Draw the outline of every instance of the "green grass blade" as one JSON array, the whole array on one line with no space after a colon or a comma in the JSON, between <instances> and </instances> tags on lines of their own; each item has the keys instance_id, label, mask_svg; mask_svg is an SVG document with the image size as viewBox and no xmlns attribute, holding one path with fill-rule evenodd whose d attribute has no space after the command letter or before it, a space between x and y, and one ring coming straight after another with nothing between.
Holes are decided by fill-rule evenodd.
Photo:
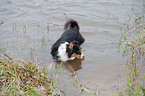
<instances>
[{"instance_id":1,"label":"green grass blade","mask_svg":"<svg viewBox=\"0 0 145 96\"><path fill-rule=\"evenodd\" d=\"M58 67L55 73L55 77L59 69L63 62L63 60Z\"/></svg>"},{"instance_id":2,"label":"green grass blade","mask_svg":"<svg viewBox=\"0 0 145 96\"><path fill-rule=\"evenodd\" d=\"M127 80L128 84L130 84L129 81L130 83L129 76L128 69L126 68Z\"/></svg>"}]
</instances>

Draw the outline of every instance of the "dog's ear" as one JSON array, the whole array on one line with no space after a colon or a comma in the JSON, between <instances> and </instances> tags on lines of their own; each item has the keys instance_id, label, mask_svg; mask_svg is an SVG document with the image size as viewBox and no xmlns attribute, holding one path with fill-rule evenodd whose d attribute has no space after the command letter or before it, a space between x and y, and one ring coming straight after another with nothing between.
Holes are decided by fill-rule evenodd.
<instances>
[{"instance_id":1,"label":"dog's ear","mask_svg":"<svg viewBox=\"0 0 145 96\"><path fill-rule=\"evenodd\" d=\"M71 49L72 51L74 44L71 42L69 45L69 49Z\"/></svg>"},{"instance_id":2,"label":"dog's ear","mask_svg":"<svg viewBox=\"0 0 145 96\"><path fill-rule=\"evenodd\" d=\"M69 49L72 50L75 48L76 49L77 49L81 50L81 46L80 48L78 41L72 41L69 45Z\"/></svg>"},{"instance_id":3,"label":"dog's ear","mask_svg":"<svg viewBox=\"0 0 145 96\"><path fill-rule=\"evenodd\" d=\"M78 42L76 41L72 41L71 43L70 41L69 48L70 49L72 50L74 46L75 48L78 44Z\"/></svg>"}]
</instances>

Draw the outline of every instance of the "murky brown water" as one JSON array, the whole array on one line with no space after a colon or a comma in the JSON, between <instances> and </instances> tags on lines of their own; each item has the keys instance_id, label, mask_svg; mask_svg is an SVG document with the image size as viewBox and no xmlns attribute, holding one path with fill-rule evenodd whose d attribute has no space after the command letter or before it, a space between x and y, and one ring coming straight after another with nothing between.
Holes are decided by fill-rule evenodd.
<instances>
[{"instance_id":1,"label":"murky brown water","mask_svg":"<svg viewBox=\"0 0 145 96\"><path fill-rule=\"evenodd\" d=\"M5 22L0 25L0 48L4 50L7 46L6 53L10 56L19 59L24 59L30 61L36 60L40 64L40 68L46 64L46 67L49 73L48 75L54 74L56 69L55 62L54 63L50 54L50 49L53 43L59 38L63 31L63 26L66 18L70 17L78 21L81 28L81 34L85 37L86 41L82 46L85 56L85 60L81 61L76 59L75 64L72 60L66 64L63 64L55 77L56 82L58 86L57 87L65 92L70 96L82 96L87 93L79 93L79 85L82 84L92 89L99 90L99 94L102 96L107 96L112 93L116 90L124 85L125 77L125 70L124 68L125 60L118 51L117 44L115 43L120 37L120 32L117 23L117 17L121 27L124 27L125 20L127 20L127 11L131 16L131 8L134 6L136 12L143 13L143 10L140 8L144 5L142 0L135 0L135 3L131 0L77 0L1 0L0 5L0 22ZM76 76L72 76L72 74L76 74Z\"/></svg>"}]
</instances>

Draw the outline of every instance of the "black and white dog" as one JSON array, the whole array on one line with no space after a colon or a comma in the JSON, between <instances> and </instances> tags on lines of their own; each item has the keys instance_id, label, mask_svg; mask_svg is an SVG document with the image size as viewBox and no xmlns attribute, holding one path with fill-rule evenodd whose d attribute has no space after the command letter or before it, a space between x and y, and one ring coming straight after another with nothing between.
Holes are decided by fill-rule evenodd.
<instances>
[{"instance_id":1,"label":"black and white dog","mask_svg":"<svg viewBox=\"0 0 145 96\"><path fill-rule=\"evenodd\" d=\"M84 56L81 52L81 50L80 46L85 40L82 36L79 31L79 26L77 22L78 21L76 21L72 19L68 19L65 24L64 27L65 32L61 35L61 36L53 45L51 49L51 53L54 59L57 60L64 61L71 60L77 58L84 58Z\"/></svg>"}]
</instances>

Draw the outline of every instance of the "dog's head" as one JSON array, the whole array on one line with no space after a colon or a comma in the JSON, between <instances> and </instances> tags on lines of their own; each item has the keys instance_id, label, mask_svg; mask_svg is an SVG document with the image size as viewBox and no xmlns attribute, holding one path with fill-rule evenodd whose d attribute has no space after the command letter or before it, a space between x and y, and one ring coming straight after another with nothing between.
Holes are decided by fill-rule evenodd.
<instances>
[{"instance_id":1,"label":"dog's head","mask_svg":"<svg viewBox=\"0 0 145 96\"><path fill-rule=\"evenodd\" d=\"M68 49L68 56L70 59L79 58L84 58L84 56L81 52L81 47L80 47L78 42L76 41L72 41L74 42L70 42Z\"/></svg>"}]
</instances>

